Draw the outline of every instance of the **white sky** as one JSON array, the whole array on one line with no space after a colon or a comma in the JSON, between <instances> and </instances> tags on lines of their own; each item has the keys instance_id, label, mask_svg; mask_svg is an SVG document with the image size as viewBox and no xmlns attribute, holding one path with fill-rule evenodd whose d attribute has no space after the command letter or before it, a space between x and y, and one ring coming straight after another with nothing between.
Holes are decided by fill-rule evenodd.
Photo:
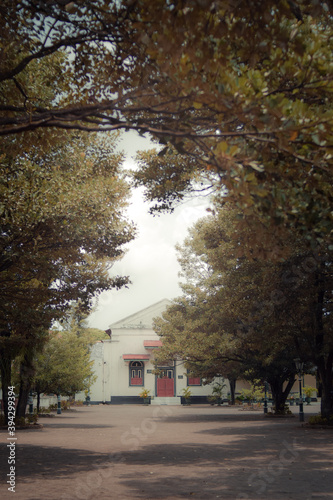
<instances>
[{"instance_id":1,"label":"white sky","mask_svg":"<svg viewBox=\"0 0 333 500\"><path fill-rule=\"evenodd\" d=\"M173 214L165 214L154 217L148 213L148 204L144 203L143 196L143 189L136 189L133 193L130 205L127 212L128 216L137 226L137 238L127 245L128 250L123 259L115 264L111 271L111 275L128 275L132 283L128 289L114 290L101 294L98 300L97 310L89 318L89 326L105 330L111 324L145 308L165 298L172 299L182 294L178 284L179 280L178 274L180 269L176 256L175 245L183 242L187 234L187 229L199 219L208 214L205 210L208 204L207 199L203 198L192 199L176 208ZM139 137L132 133L126 133L125 137L120 145L126 151L127 157L125 167L134 167L134 160L130 158L139 150L148 149L151 145L147 140Z\"/></svg>"}]
</instances>

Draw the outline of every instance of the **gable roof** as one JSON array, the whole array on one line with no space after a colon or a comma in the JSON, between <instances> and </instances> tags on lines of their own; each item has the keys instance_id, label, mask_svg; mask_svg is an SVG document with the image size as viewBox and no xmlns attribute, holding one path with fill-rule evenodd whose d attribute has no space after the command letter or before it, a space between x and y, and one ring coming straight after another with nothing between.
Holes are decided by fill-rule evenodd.
<instances>
[{"instance_id":1,"label":"gable roof","mask_svg":"<svg viewBox=\"0 0 333 500\"><path fill-rule=\"evenodd\" d=\"M117 322L110 325L111 330L122 329L128 328L129 329L152 329L153 318L160 316L169 305L171 305L171 301L167 299L164 299L150 306L127 317Z\"/></svg>"}]
</instances>

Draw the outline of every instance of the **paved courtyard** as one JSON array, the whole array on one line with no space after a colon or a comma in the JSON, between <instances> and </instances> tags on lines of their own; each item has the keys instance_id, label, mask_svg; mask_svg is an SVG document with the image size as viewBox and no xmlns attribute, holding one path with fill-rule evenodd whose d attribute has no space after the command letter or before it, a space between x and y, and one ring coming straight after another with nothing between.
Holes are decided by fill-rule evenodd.
<instances>
[{"instance_id":1,"label":"paved courtyard","mask_svg":"<svg viewBox=\"0 0 333 500\"><path fill-rule=\"evenodd\" d=\"M18 430L15 451L16 466L15 493L8 491L7 476L9 472L7 431L1 431L1 460L0 499L31 500L148 499L161 500L200 499L249 499L294 500L333 499L333 431L303 427L297 418L266 419L261 412L240 411L232 407L190 406L143 406L139 405L111 406L101 405L81 408L73 412L66 412L51 419L40 419L44 426L42 430ZM306 417L319 412L319 405L305 406ZM293 407L295 413L299 407Z\"/></svg>"}]
</instances>

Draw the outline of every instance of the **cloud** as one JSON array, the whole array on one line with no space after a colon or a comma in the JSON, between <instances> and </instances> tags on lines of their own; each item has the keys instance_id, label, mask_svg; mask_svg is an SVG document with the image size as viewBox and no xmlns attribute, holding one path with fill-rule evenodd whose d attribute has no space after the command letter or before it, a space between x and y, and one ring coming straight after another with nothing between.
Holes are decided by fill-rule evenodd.
<instances>
[{"instance_id":1,"label":"cloud","mask_svg":"<svg viewBox=\"0 0 333 500\"><path fill-rule=\"evenodd\" d=\"M106 329L111 324L147 307L160 300L166 298L172 299L182 294L178 284L180 268L176 257L175 244L182 243L187 234L187 230L197 220L206 215L207 200L202 198L195 198L177 207L173 213L154 217L148 213L148 204L144 202L143 189L137 189L133 191L130 205L127 211L128 218L136 224L138 233L137 238L128 245L128 249L123 259L115 263L111 271L113 275L128 275L132 282L128 289L114 290L101 294L98 300L97 310L90 316L89 321L90 326L102 329ZM126 167L133 168L133 160L127 160ZM136 147L132 144L130 150L134 151ZM146 142L140 141L141 149Z\"/></svg>"}]
</instances>

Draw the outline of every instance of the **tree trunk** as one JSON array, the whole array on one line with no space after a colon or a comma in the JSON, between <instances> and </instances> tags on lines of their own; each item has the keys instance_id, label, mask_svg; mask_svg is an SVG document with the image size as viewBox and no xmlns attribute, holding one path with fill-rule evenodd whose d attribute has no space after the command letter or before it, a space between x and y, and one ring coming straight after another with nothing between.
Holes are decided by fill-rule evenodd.
<instances>
[{"instance_id":1,"label":"tree trunk","mask_svg":"<svg viewBox=\"0 0 333 500\"><path fill-rule=\"evenodd\" d=\"M235 393L236 383L236 379L228 379L229 381L230 389L230 393L231 401L230 399L231 405L235 405Z\"/></svg>"},{"instance_id":2,"label":"tree trunk","mask_svg":"<svg viewBox=\"0 0 333 500\"><path fill-rule=\"evenodd\" d=\"M33 352L26 352L22 361L20 369L20 390L18 403L16 411L16 417L25 417L29 394L30 390L32 386L35 370L33 364Z\"/></svg>"},{"instance_id":3,"label":"tree trunk","mask_svg":"<svg viewBox=\"0 0 333 500\"><path fill-rule=\"evenodd\" d=\"M40 410L40 395L41 393L38 389L37 392L37 414L39 414Z\"/></svg>"},{"instance_id":4,"label":"tree trunk","mask_svg":"<svg viewBox=\"0 0 333 500\"><path fill-rule=\"evenodd\" d=\"M271 388L273 399L273 403L275 407L275 413L278 414L284 413L284 410L287 398L293 385L295 381L295 377L293 374L289 379L285 390L283 390L283 386L286 381L282 378L278 377L272 379L268 379Z\"/></svg>"},{"instance_id":5,"label":"tree trunk","mask_svg":"<svg viewBox=\"0 0 333 500\"><path fill-rule=\"evenodd\" d=\"M4 408L5 424L8 424L8 389L11 385L11 367L12 359L10 353L5 349L0 349L0 369L2 385L2 395Z\"/></svg>"},{"instance_id":6,"label":"tree trunk","mask_svg":"<svg viewBox=\"0 0 333 500\"><path fill-rule=\"evenodd\" d=\"M316 335L316 351L320 354L319 359L315 360L317 367L317 371L321 386L321 415L325 418L329 418L333 416L333 396L332 377L333 355L333 350L328 350L329 341L326 337L329 332L325 332L323 320L324 316L325 302L325 295L330 289L328 281L330 278L325 273L325 263L321 262L320 266L316 273L317 301L314 320ZM327 357L321 354L326 351L328 352Z\"/></svg>"},{"instance_id":7,"label":"tree trunk","mask_svg":"<svg viewBox=\"0 0 333 500\"><path fill-rule=\"evenodd\" d=\"M23 386L22 382L21 382L18 402L16 410L16 417L19 418L25 418L26 414L26 408L28 403L28 399L30 390L30 387L26 386Z\"/></svg>"},{"instance_id":8,"label":"tree trunk","mask_svg":"<svg viewBox=\"0 0 333 500\"><path fill-rule=\"evenodd\" d=\"M318 375L320 382L322 390L321 395L321 416L325 418L333 417L333 395L332 374L333 356L333 352L330 353L326 362L322 359L318 364Z\"/></svg>"}]
</instances>

